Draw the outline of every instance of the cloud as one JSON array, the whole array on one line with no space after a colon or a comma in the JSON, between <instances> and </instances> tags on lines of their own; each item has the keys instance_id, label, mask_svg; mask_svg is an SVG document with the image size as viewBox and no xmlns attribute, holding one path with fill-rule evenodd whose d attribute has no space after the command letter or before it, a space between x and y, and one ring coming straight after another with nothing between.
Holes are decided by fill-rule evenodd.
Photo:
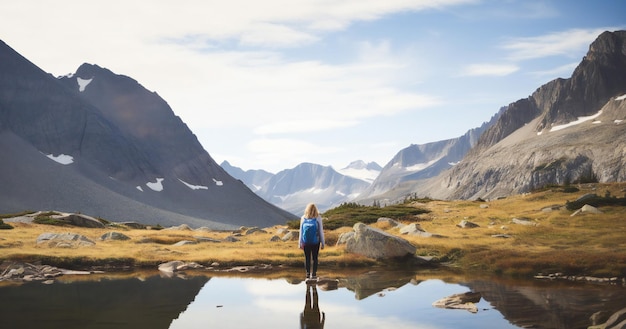
<instances>
[{"instance_id":1,"label":"cloud","mask_svg":"<svg viewBox=\"0 0 626 329\"><path fill-rule=\"evenodd\" d=\"M463 70L462 75L465 76L505 76L513 73L519 70L518 66L511 64L473 64L468 66Z\"/></svg>"},{"instance_id":2,"label":"cloud","mask_svg":"<svg viewBox=\"0 0 626 329\"><path fill-rule=\"evenodd\" d=\"M505 43L502 48L510 51L509 60L518 61L534 59L552 56L568 56L579 53L581 49L585 49L607 28L597 28L595 29L572 29L564 31L550 33L545 35L530 37L512 39Z\"/></svg>"},{"instance_id":3,"label":"cloud","mask_svg":"<svg viewBox=\"0 0 626 329\"><path fill-rule=\"evenodd\" d=\"M547 77L551 78L556 76L563 77L570 77L573 71L579 64L578 62L574 62L567 64L563 65L547 70L530 72L530 74L539 77Z\"/></svg>"},{"instance_id":4,"label":"cloud","mask_svg":"<svg viewBox=\"0 0 626 329\"><path fill-rule=\"evenodd\" d=\"M296 139L288 139L286 138L278 139L263 138L250 141L246 146L253 155L254 153L255 164L261 168L274 167L278 166L286 169L286 164L294 164L311 161L311 157L318 157L321 159L325 156L340 152L341 148L334 146L322 146L314 143Z\"/></svg>"},{"instance_id":5,"label":"cloud","mask_svg":"<svg viewBox=\"0 0 626 329\"><path fill-rule=\"evenodd\" d=\"M278 121L265 124L254 129L254 134L265 135L273 134L296 133L304 133L315 132L333 129L344 128L357 125L358 121L334 120L322 120L316 119L304 118L300 120L288 121Z\"/></svg>"}]
</instances>

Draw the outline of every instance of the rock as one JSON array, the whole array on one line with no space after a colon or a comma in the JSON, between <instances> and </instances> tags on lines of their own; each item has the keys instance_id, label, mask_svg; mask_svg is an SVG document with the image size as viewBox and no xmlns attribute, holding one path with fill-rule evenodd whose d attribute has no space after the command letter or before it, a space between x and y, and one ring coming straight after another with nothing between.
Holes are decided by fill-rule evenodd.
<instances>
[{"instance_id":1,"label":"rock","mask_svg":"<svg viewBox=\"0 0 626 329\"><path fill-rule=\"evenodd\" d=\"M192 229L186 224L182 224L178 226L173 226L168 228L162 229L165 230L179 230L188 231L192 231Z\"/></svg>"},{"instance_id":2,"label":"rock","mask_svg":"<svg viewBox=\"0 0 626 329\"><path fill-rule=\"evenodd\" d=\"M432 305L435 307L450 309L461 309L466 310L472 313L477 313L479 308L474 304L479 302L481 298L481 294L476 292L467 292L465 293L455 294L441 299L436 301Z\"/></svg>"},{"instance_id":3,"label":"rock","mask_svg":"<svg viewBox=\"0 0 626 329\"><path fill-rule=\"evenodd\" d=\"M472 222L466 220L462 220L459 224L456 225L457 227L470 229L471 228L475 228L480 227L479 225Z\"/></svg>"},{"instance_id":4,"label":"rock","mask_svg":"<svg viewBox=\"0 0 626 329\"><path fill-rule=\"evenodd\" d=\"M587 213L591 213L598 214L603 213L595 207L594 207L590 205L586 204L581 208L581 212Z\"/></svg>"},{"instance_id":5,"label":"rock","mask_svg":"<svg viewBox=\"0 0 626 329\"><path fill-rule=\"evenodd\" d=\"M287 231L287 233L282 237L282 241L290 241L297 240L298 238L299 233L295 231Z\"/></svg>"},{"instance_id":6,"label":"rock","mask_svg":"<svg viewBox=\"0 0 626 329\"><path fill-rule=\"evenodd\" d=\"M96 219L96 218L81 214L67 214L63 215L56 215L50 216L57 220L62 221L70 225L81 227L92 228L104 228L105 226L103 223Z\"/></svg>"},{"instance_id":7,"label":"rock","mask_svg":"<svg viewBox=\"0 0 626 329\"><path fill-rule=\"evenodd\" d=\"M534 222L527 218L513 218L512 221L512 223L520 225L531 226L535 226L538 224Z\"/></svg>"},{"instance_id":8,"label":"rock","mask_svg":"<svg viewBox=\"0 0 626 329\"><path fill-rule=\"evenodd\" d=\"M47 246L53 248L57 247L62 248L73 248L91 246L95 245L96 243L88 238L82 235L73 233L63 233L59 234L55 233L41 233L38 237L35 244L40 245L47 244Z\"/></svg>"},{"instance_id":9,"label":"rock","mask_svg":"<svg viewBox=\"0 0 626 329\"><path fill-rule=\"evenodd\" d=\"M274 235L270 238L270 242L277 242L281 241L281 238L279 236L275 235Z\"/></svg>"},{"instance_id":10,"label":"rock","mask_svg":"<svg viewBox=\"0 0 626 329\"><path fill-rule=\"evenodd\" d=\"M240 241L240 240L233 236L229 236L225 238L224 237L224 241L229 242L236 242Z\"/></svg>"},{"instance_id":11,"label":"rock","mask_svg":"<svg viewBox=\"0 0 626 329\"><path fill-rule=\"evenodd\" d=\"M355 235L346 242L346 251L352 253L360 254L366 257L377 259L383 259L402 258L408 256L414 256L417 248L408 241L385 232L368 226L362 223L358 223L354 225Z\"/></svg>"},{"instance_id":12,"label":"rock","mask_svg":"<svg viewBox=\"0 0 626 329\"><path fill-rule=\"evenodd\" d=\"M49 280L53 282L51 279L66 274L76 275L81 274L91 274L96 272L82 271L76 271L61 269L47 265L35 265L27 263L11 263L5 262L0 267L0 281L8 280L15 281L40 281Z\"/></svg>"},{"instance_id":13,"label":"rock","mask_svg":"<svg viewBox=\"0 0 626 329\"><path fill-rule=\"evenodd\" d=\"M494 234L496 235L491 235L491 237L496 238L511 238L512 236L508 234Z\"/></svg>"},{"instance_id":14,"label":"rock","mask_svg":"<svg viewBox=\"0 0 626 329\"><path fill-rule=\"evenodd\" d=\"M481 209L485 209L489 208L489 205L487 204L482 204L479 206Z\"/></svg>"},{"instance_id":15,"label":"rock","mask_svg":"<svg viewBox=\"0 0 626 329\"><path fill-rule=\"evenodd\" d=\"M248 235L259 232L260 233L266 233L268 232L264 230L257 227L253 227L246 230L245 235Z\"/></svg>"},{"instance_id":16,"label":"rock","mask_svg":"<svg viewBox=\"0 0 626 329\"><path fill-rule=\"evenodd\" d=\"M172 261L164 263L163 263L158 266L158 270L162 272L169 273L173 273L186 270L189 269L196 269L203 268L203 266L198 264L194 262L186 263L182 261Z\"/></svg>"},{"instance_id":17,"label":"rock","mask_svg":"<svg viewBox=\"0 0 626 329\"><path fill-rule=\"evenodd\" d=\"M410 224L405 226L400 229L400 233L403 234L415 234L421 232L425 232L421 227L419 223L412 223Z\"/></svg>"},{"instance_id":18,"label":"rock","mask_svg":"<svg viewBox=\"0 0 626 329\"><path fill-rule=\"evenodd\" d=\"M100 240L104 240L102 241L108 240L121 241L128 240L131 238L119 232L107 232L100 237Z\"/></svg>"},{"instance_id":19,"label":"rock","mask_svg":"<svg viewBox=\"0 0 626 329\"><path fill-rule=\"evenodd\" d=\"M402 226L402 224L395 220L390 218L382 217L377 219L377 223L386 223L392 227L397 227Z\"/></svg>"},{"instance_id":20,"label":"rock","mask_svg":"<svg viewBox=\"0 0 626 329\"><path fill-rule=\"evenodd\" d=\"M198 243L199 242L187 240L183 240L178 242L172 245L175 246L179 246L190 245L194 245Z\"/></svg>"},{"instance_id":21,"label":"rock","mask_svg":"<svg viewBox=\"0 0 626 329\"><path fill-rule=\"evenodd\" d=\"M355 233L354 231L349 231L351 232L346 232L341 234L338 239L336 245L341 245L346 244L349 239L354 237Z\"/></svg>"},{"instance_id":22,"label":"rock","mask_svg":"<svg viewBox=\"0 0 626 329\"><path fill-rule=\"evenodd\" d=\"M125 227L127 227L135 229L146 229L147 227L146 225L135 222L130 221L128 222L120 222L116 224L127 226Z\"/></svg>"},{"instance_id":23,"label":"rock","mask_svg":"<svg viewBox=\"0 0 626 329\"><path fill-rule=\"evenodd\" d=\"M199 242L203 243L204 242L218 243L223 242L220 240L207 237L197 236L192 237L194 238Z\"/></svg>"},{"instance_id":24,"label":"rock","mask_svg":"<svg viewBox=\"0 0 626 329\"><path fill-rule=\"evenodd\" d=\"M400 229L400 233L402 234L415 235L422 237L428 238L431 237L439 237L437 238L444 237L444 236L437 234L435 234L424 231L418 223L414 223L404 226Z\"/></svg>"}]
</instances>

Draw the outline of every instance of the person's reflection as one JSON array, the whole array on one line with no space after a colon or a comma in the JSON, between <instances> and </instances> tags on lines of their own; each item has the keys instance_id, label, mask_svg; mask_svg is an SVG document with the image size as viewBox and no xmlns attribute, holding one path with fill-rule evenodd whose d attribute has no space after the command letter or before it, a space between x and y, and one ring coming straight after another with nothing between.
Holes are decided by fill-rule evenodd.
<instances>
[{"instance_id":1,"label":"person's reflection","mask_svg":"<svg viewBox=\"0 0 626 329\"><path fill-rule=\"evenodd\" d=\"M303 311L300 316L300 326L302 329L307 328L305 329L323 328L325 320L325 313L320 311L318 303L318 294L316 286L307 284L307 287L305 301L305 306Z\"/></svg>"}]
</instances>

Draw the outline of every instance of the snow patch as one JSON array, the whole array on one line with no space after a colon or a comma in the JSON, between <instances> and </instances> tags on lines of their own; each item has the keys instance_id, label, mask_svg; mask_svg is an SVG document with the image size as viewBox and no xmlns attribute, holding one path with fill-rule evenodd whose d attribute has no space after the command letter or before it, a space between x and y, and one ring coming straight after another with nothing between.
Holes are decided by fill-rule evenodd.
<instances>
[{"instance_id":1,"label":"snow patch","mask_svg":"<svg viewBox=\"0 0 626 329\"><path fill-rule=\"evenodd\" d=\"M149 182L145 185L154 191L155 191L159 192L163 190L163 186L162 183L164 179L165 178L157 178L155 183Z\"/></svg>"},{"instance_id":2,"label":"snow patch","mask_svg":"<svg viewBox=\"0 0 626 329\"><path fill-rule=\"evenodd\" d=\"M614 119L614 123L616 124L620 124L623 120L616 119L615 121Z\"/></svg>"},{"instance_id":3,"label":"snow patch","mask_svg":"<svg viewBox=\"0 0 626 329\"><path fill-rule=\"evenodd\" d=\"M448 165L453 166L454 166L460 163L460 161L456 161L458 162L448 162Z\"/></svg>"},{"instance_id":4,"label":"snow patch","mask_svg":"<svg viewBox=\"0 0 626 329\"><path fill-rule=\"evenodd\" d=\"M46 156L56 162L64 165L68 165L73 163L73 157L69 155L61 154L57 156L52 155L54 154L50 154Z\"/></svg>"},{"instance_id":5,"label":"snow patch","mask_svg":"<svg viewBox=\"0 0 626 329\"><path fill-rule=\"evenodd\" d=\"M141 186L136 186L136 187L139 191L143 192L143 190Z\"/></svg>"},{"instance_id":6,"label":"snow patch","mask_svg":"<svg viewBox=\"0 0 626 329\"><path fill-rule=\"evenodd\" d=\"M614 99L617 101L625 100L626 98L626 94L622 95Z\"/></svg>"},{"instance_id":7,"label":"snow patch","mask_svg":"<svg viewBox=\"0 0 626 329\"><path fill-rule=\"evenodd\" d=\"M87 86L88 85L92 82L93 78L91 79L83 79L79 77L77 77L77 82L79 86L79 92L83 92Z\"/></svg>"},{"instance_id":8,"label":"snow patch","mask_svg":"<svg viewBox=\"0 0 626 329\"><path fill-rule=\"evenodd\" d=\"M348 167L337 171L342 175L362 180L371 183L377 178L381 171L362 169L357 169Z\"/></svg>"},{"instance_id":9,"label":"snow patch","mask_svg":"<svg viewBox=\"0 0 626 329\"><path fill-rule=\"evenodd\" d=\"M423 170L427 168L435 163L441 159L439 158L438 158L425 163L420 163L409 166L405 168L408 171L419 171Z\"/></svg>"},{"instance_id":10,"label":"snow patch","mask_svg":"<svg viewBox=\"0 0 626 329\"><path fill-rule=\"evenodd\" d=\"M603 113L601 109L599 112L593 115L584 117L578 117L578 120L566 124L555 126L553 126L550 130L550 132L552 132L564 129L573 126L577 125L582 123L596 118Z\"/></svg>"},{"instance_id":11,"label":"snow patch","mask_svg":"<svg viewBox=\"0 0 626 329\"><path fill-rule=\"evenodd\" d=\"M599 124L602 122L599 120L595 120L591 123L594 124Z\"/></svg>"},{"instance_id":12,"label":"snow patch","mask_svg":"<svg viewBox=\"0 0 626 329\"><path fill-rule=\"evenodd\" d=\"M223 186L223 182L215 179L214 177L213 180L215 182L216 186Z\"/></svg>"},{"instance_id":13,"label":"snow patch","mask_svg":"<svg viewBox=\"0 0 626 329\"><path fill-rule=\"evenodd\" d=\"M208 188L207 186L195 185L190 184L180 179L177 179L191 189L194 190L198 190L203 189L208 190Z\"/></svg>"}]
</instances>

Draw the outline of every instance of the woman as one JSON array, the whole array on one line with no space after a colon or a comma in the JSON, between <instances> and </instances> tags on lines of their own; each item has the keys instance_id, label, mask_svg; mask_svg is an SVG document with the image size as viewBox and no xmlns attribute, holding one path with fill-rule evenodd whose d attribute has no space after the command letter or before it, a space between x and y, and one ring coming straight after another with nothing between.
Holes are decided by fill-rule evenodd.
<instances>
[{"instance_id":1,"label":"woman","mask_svg":"<svg viewBox=\"0 0 626 329\"><path fill-rule=\"evenodd\" d=\"M320 248L324 250L325 242L322 220L317 208L312 202L306 206L303 216L300 221L299 240L299 248L303 250L305 255L305 260L306 280L310 279L317 280L318 257ZM311 260L313 261L312 268L311 267Z\"/></svg>"}]
</instances>

